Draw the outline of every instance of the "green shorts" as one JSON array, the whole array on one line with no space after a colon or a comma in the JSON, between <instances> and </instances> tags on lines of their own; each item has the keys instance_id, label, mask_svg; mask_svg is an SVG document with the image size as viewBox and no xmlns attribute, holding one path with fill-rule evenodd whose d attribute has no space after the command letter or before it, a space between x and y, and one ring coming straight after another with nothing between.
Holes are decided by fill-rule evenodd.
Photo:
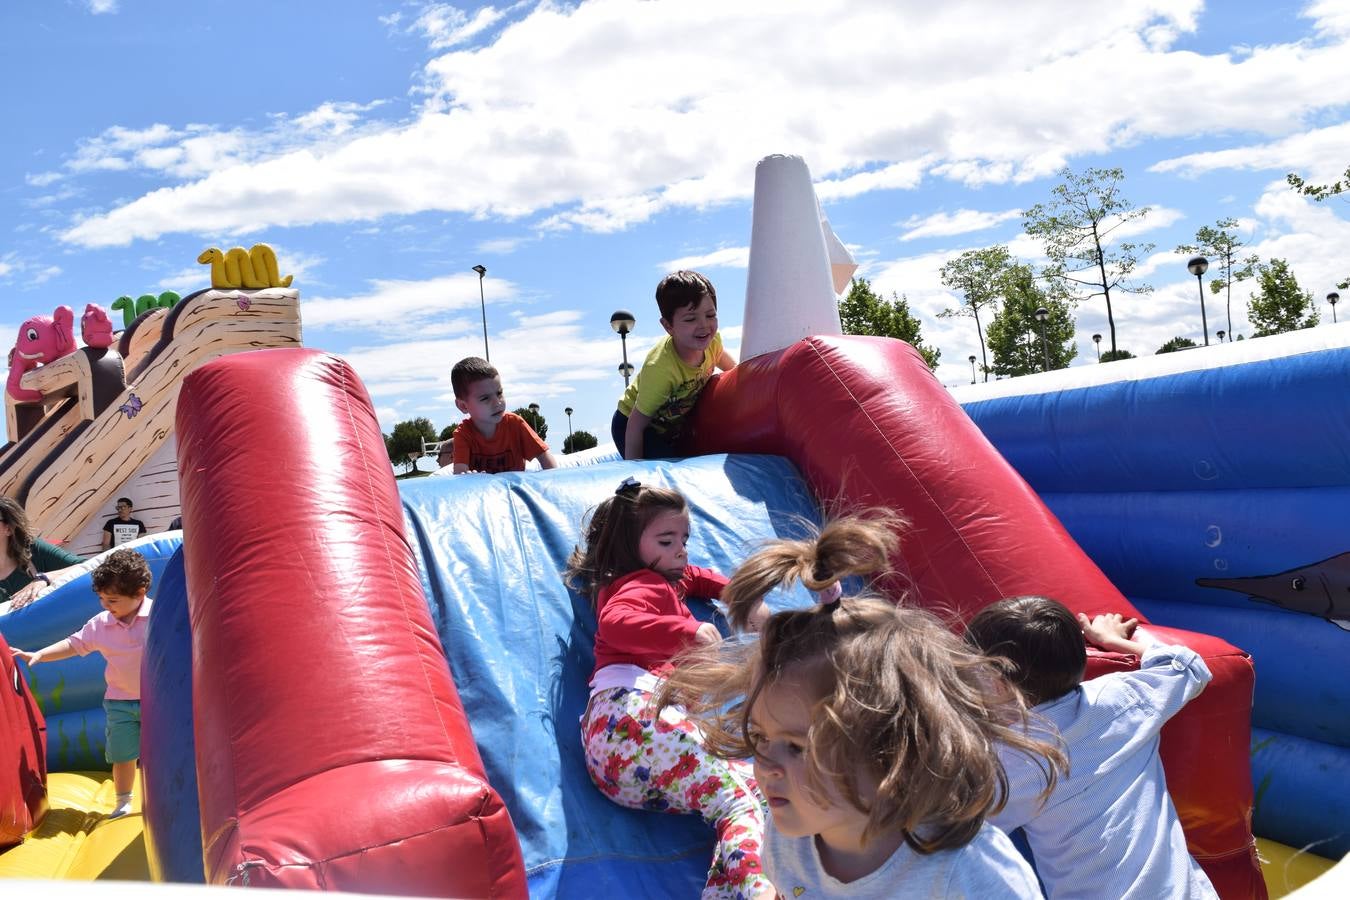
<instances>
[{"instance_id":1,"label":"green shorts","mask_svg":"<svg viewBox=\"0 0 1350 900\"><path fill-rule=\"evenodd\" d=\"M139 756L139 749L141 730L141 704L139 700L119 700L105 699L103 703L106 717L106 735L105 758L108 763L118 763L136 760Z\"/></svg>"}]
</instances>

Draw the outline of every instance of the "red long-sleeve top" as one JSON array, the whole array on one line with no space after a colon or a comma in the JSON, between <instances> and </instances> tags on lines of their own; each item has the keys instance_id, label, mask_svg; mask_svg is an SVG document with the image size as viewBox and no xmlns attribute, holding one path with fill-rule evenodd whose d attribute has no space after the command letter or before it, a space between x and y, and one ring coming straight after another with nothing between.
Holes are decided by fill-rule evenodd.
<instances>
[{"instance_id":1,"label":"red long-sleeve top","mask_svg":"<svg viewBox=\"0 0 1350 900\"><path fill-rule=\"evenodd\" d=\"M617 579L601 590L598 597L598 624L595 645L595 672L608 665L624 663L638 666L657 675L664 675L671 667L671 659L682 650L691 645L700 622L690 612L684 601L689 596L719 598L728 579L715 571L688 565L681 580L673 585L664 577L651 569L641 569Z\"/></svg>"}]
</instances>

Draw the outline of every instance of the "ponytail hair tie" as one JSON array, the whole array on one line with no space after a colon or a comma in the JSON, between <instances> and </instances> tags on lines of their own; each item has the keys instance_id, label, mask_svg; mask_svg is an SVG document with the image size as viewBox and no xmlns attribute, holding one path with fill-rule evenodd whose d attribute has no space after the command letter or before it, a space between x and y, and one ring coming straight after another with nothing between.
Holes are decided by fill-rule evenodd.
<instances>
[{"instance_id":1,"label":"ponytail hair tie","mask_svg":"<svg viewBox=\"0 0 1350 900\"><path fill-rule=\"evenodd\" d=\"M842 596L842 586L840 582L836 581L817 593L817 601L820 606L828 606L838 603Z\"/></svg>"},{"instance_id":2,"label":"ponytail hair tie","mask_svg":"<svg viewBox=\"0 0 1350 900\"><path fill-rule=\"evenodd\" d=\"M615 496L634 494L640 489L641 484L636 478L629 476L624 479L615 490Z\"/></svg>"}]
</instances>

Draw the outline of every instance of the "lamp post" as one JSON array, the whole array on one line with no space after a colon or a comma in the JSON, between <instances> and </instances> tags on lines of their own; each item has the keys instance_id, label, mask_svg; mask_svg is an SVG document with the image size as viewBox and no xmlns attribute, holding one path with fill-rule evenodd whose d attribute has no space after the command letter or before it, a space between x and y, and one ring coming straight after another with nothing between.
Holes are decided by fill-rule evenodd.
<instances>
[{"instance_id":1,"label":"lamp post","mask_svg":"<svg viewBox=\"0 0 1350 900\"><path fill-rule=\"evenodd\" d=\"M975 362L976 364L976 356L972 354L968 358L972 368L972 378L971 385L975 384L977 380Z\"/></svg>"},{"instance_id":2,"label":"lamp post","mask_svg":"<svg viewBox=\"0 0 1350 900\"><path fill-rule=\"evenodd\" d=\"M572 435L573 435L572 422L573 408L569 406L565 408L564 412L568 420L568 430L569 432L566 446L573 446Z\"/></svg>"},{"instance_id":3,"label":"lamp post","mask_svg":"<svg viewBox=\"0 0 1350 900\"><path fill-rule=\"evenodd\" d=\"M1333 318L1333 324L1337 324L1336 305L1339 301L1340 297L1339 292L1333 291L1326 294L1326 299L1331 307Z\"/></svg>"},{"instance_id":4,"label":"lamp post","mask_svg":"<svg viewBox=\"0 0 1350 900\"><path fill-rule=\"evenodd\" d=\"M1215 331L1220 343L1223 343L1225 339L1227 332L1222 329Z\"/></svg>"},{"instance_id":5,"label":"lamp post","mask_svg":"<svg viewBox=\"0 0 1350 900\"><path fill-rule=\"evenodd\" d=\"M1207 319L1203 289L1202 276L1207 270L1209 262L1205 256L1196 256L1191 258L1187 265L1188 271L1197 277L1197 282L1199 289L1202 314L1202 324L1205 346L1209 346L1209 338L1207 326Z\"/></svg>"},{"instance_id":6,"label":"lamp post","mask_svg":"<svg viewBox=\"0 0 1350 900\"><path fill-rule=\"evenodd\" d=\"M1102 339L1102 335L1099 333L1092 334L1092 339L1096 347L1097 360L1100 362L1101 353L1100 352L1100 343Z\"/></svg>"},{"instance_id":7,"label":"lamp post","mask_svg":"<svg viewBox=\"0 0 1350 900\"><path fill-rule=\"evenodd\" d=\"M1048 309L1044 307L1039 307L1034 311L1034 316L1040 324L1043 354L1043 372L1048 370L1049 365L1048 350L1048 346L1046 334L1046 323L1049 313Z\"/></svg>"},{"instance_id":8,"label":"lamp post","mask_svg":"<svg viewBox=\"0 0 1350 900\"><path fill-rule=\"evenodd\" d=\"M610 322L612 328L621 338L623 361L618 370L624 375L626 388L627 388L633 368L628 362L626 351L626 338L635 325L635 319L632 313L624 309L619 309L612 314Z\"/></svg>"},{"instance_id":9,"label":"lamp post","mask_svg":"<svg viewBox=\"0 0 1350 900\"><path fill-rule=\"evenodd\" d=\"M480 264L472 267L472 270L478 274L480 285L480 308L482 316L485 355L484 360L490 362L490 357L488 345L488 335L485 308L485 302L483 286L483 281L487 270L485 266Z\"/></svg>"}]
</instances>

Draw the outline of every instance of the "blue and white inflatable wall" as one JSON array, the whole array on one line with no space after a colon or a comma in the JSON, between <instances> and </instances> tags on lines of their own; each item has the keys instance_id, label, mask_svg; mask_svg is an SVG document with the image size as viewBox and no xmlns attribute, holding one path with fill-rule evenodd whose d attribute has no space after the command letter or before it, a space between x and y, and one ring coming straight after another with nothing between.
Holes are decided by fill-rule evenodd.
<instances>
[{"instance_id":1,"label":"blue and white inflatable wall","mask_svg":"<svg viewBox=\"0 0 1350 900\"><path fill-rule=\"evenodd\" d=\"M1350 605L1350 323L1283 335L958 388L953 392L988 438L1041 496L1078 543L1142 612L1155 622L1223 637L1252 655L1256 671L1252 748L1255 834L1335 859L1350 851Z\"/></svg>"}]
</instances>

